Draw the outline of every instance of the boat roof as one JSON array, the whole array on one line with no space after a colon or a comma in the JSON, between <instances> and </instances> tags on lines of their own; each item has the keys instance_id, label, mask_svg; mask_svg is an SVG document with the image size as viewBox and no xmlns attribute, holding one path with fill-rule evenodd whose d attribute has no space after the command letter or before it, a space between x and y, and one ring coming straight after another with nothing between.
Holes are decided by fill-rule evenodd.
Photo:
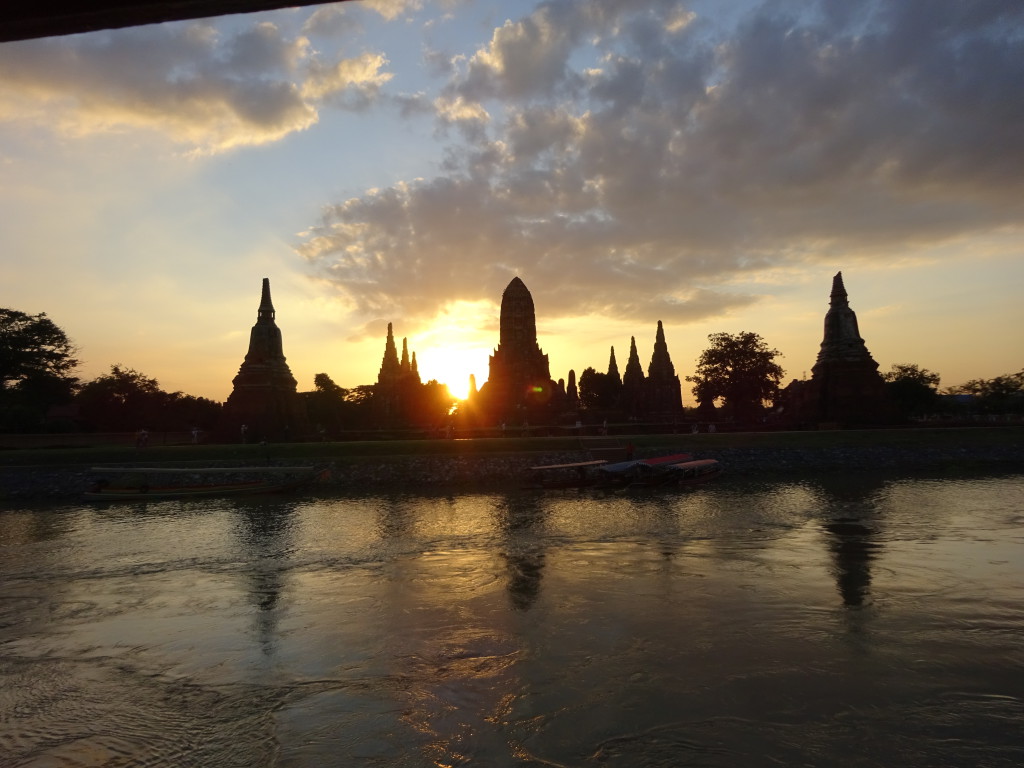
<instances>
[{"instance_id":1,"label":"boat roof","mask_svg":"<svg viewBox=\"0 0 1024 768\"><path fill-rule=\"evenodd\" d=\"M648 465L673 464L689 460L693 458L692 454L688 453L677 453L675 454L665 455L665 456L642 459L641 462Z\"/></svg>"},{"instance_id":2,"label":"boat roof","mask_svg":"<svg viewBox=\"0 0 1024 768\"><path fill-rule=\"evenodd\" d=\"M612 464L607 464L601 467L601 471L614 472L622 472L640 464L645 463L641 460L630 460L628 461L620 462Z\"/></svg>"},{"instance_id":3,"label":"boat roof","mask_svg":"<svg viewBox=\"0 0 1024 768\"><path fill-rule=\"evenodd\" d=\"M594 460L582 462L537 466L531 467L531 470L548 470L565 469L582 468L606 465L608 460Z\"/></svg>"},{"instance_id":4,"label":"boat roof","mask_svg":"<svg viewBox=\"0 0 1024 768\"><path fill-rule=\"evenodd\" d=\"M611 464L601 467L601 471L616 472L622 472L639 465L654 466L677 464L693 458L691 453L678 453L663 456L641 459L637 459Z\"/></svg>"}]
</instances>

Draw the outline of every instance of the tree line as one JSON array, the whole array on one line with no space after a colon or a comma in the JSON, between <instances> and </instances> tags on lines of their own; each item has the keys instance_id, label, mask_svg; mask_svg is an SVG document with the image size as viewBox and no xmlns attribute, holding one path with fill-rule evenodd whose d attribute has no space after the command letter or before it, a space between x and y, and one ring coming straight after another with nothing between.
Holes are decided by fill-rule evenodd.
<instances>
[{"instance_id":1,"label":"tree line","mask_svg":"<svg viewBox=\"0 0 1024 768\"><path fill-rule=\"evenodd\" d=\"M79 364L78 350L64 331L44 313L33 315L0 307L0 432L74 431L89 430L119 432L146 429L157 431L176 431L197 428L205 431L215 429L222 404L205 398L163 390L156 380L121 364L112 365L109 372L83 383L74 373Z\"/></svg>"},{"instance_id":2,"label":"tree line","mask_svg":"<svg viewBox=\"0 0 1024 768\"><path fill-rule=\"evenodd\" d=\"M165 392L156 380L121 364L112 365L109 372L84 382L73 374L79 364L78 351L65 332L44 313L34 315L0 307L0 432L19 432L92 430L101 431L133 431L143 427L155 431L215 430L222 404L179 392ZM686 376L698 406L695 413L714 413L716 417L749 424L761 420L778 400L784 371L777 361L781 354L756 333L711 333L691 376ZM959 386L940 389L940 375L912 363L898 363L882 376L901 415L909 419L960 408L978 414L1024 414L1024 370L988 379L971 380ZM380 427L382 419L373 384L344 389L323 372L314 377L314 390L302 393L312 425L325 436L347 430ZM437 427L444 423L456 404L444 385L433 381L418 386L414 397L406 399L400 421L402 426ZM587 367L580 377L578 387L580 409L595 414L614 414L621 403L622 380L616 370L603 373Z\"/></svg>"}]
</instances>

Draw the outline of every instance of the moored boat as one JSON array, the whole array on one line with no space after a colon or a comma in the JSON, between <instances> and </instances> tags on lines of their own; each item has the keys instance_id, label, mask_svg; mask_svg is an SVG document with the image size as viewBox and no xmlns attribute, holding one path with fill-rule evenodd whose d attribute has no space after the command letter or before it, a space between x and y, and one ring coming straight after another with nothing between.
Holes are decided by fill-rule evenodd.
<instances>
[{"instance_id":1,"label":"moored boat","mask_svg":"<svg viewBox=\"0 0 1024 768\"><path fill-rule=\"evenodd\" d=\"M667 469L672 479L671 481L679 485L689 485L702 483L710 480L722 474L724 467L715 459L701 459L670 465Z\"/></svg>"},{"instance_id":2,"label":"moored boat","mask_svg":"<svg viewBox=\"0 0 1024 768\"><path fill-rule=\"evenodd\" d=\"M618 489L634 486L651 486L669 483L688 484L692 482L701 482L714 476L711 464L720 469L716 460L694 460L691 453L674 453L662 456L611 463L600 459L570 463L543 465L531 467L536 479L534 486L548 489L593 487L607 489Z\"/></svg>"},{"instance_id":3,"label":"moored boat","mask_svg":"<svg viewBox=\"0 0 1024 768\"><path fill-rule=\"evenodd\" d=\"M638 460L600 467L600 471L604 477L604 485L618 489L690 485L705 482L721 474L722 468L720 463L713 459L702 459L694 460L690 454L677 454L675 455L645 460Z\"/></svg>"},{"instance_id":4,"label":"moored boat","mask_svg":"<svg viewBox=\"0 0 1024 768\"><path fill-rule=\"evenodd\" d=\"M587 461L558 464L534 466L530 468L536 479L535 486L552 489L561 488L582 488L596 484L597 478L591 470L607 465L608 461L601 459Z\"/></svg>"}]
</instances>

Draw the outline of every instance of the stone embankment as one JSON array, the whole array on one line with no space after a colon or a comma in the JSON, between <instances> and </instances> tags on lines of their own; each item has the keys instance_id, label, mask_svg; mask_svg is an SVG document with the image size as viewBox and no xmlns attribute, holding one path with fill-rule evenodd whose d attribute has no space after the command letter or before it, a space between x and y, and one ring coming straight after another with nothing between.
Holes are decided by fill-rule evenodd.
<instances>
[{"instance_id":1,"label":"stone embankment","mask_svg":"<svg viewBox=\"0 0 1024 768\"><path fill-rule=\"evenodd\" d=\"M721 461L730 477L768 476L793 477L809 473L832 472L962 470L1024 471L1024 446L976 447L900 448L884 447L846 447L803 449L795 448L753 449L735 448L700 452L697 458L712 458ZM395 456L383 461L369 459L330 465L320 487L325 489L378 491L397 490L500 490L527 486L533 478L530 468L537 465L565 463L584 460L580 453L529 453L474 456ZM73 499L79 497L97 479L86 466L12 467L0 469L0 502ZM219 482L232 482L251 478L242 474L217 477ZM636 458L659 454L665 451L639 451ZM181 481L190 482L189 475L183 475Z\"/></svg>"}]
</instances>

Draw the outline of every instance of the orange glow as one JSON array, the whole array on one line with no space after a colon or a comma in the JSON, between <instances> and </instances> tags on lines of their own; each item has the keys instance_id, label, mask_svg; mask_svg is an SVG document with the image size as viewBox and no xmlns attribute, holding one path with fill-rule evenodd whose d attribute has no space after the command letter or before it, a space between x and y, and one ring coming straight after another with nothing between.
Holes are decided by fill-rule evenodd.
<instances>
[{"instance_id":1,"label":"orange glow","mask_svg":"<svg viewBox=\"0 0 1024 768\"><path fill-rule=\"evenodd\" d=\"M448 305L433 321L428 329L415 334L410 340L410 348L416 351L418 369L423 383L433 379L447 385L452 397L464 399L469 395L469 375L475 375L478 389L486 380L488 372L488 359L496 342L496 331L494 327L497 311L495 305L489 301L468 302L458 301Z\"/></svg>"},{"instance_id":2,"label":"orange glow","mask_svg":"<svg viewBox=\"0 0 1024 768\"><path fill-rule=\"evenodd\" d=\"M486 378L486 374L481 375L480 368L486 369L486 352L476 348L462 347L443 348L438 346L427 349L417 349L417 363L421 378L424 382L435 379L446 385L454 398L465 399L469 394L469 374L475 374L478 388Z\"/></svg>"}]
</instances>

